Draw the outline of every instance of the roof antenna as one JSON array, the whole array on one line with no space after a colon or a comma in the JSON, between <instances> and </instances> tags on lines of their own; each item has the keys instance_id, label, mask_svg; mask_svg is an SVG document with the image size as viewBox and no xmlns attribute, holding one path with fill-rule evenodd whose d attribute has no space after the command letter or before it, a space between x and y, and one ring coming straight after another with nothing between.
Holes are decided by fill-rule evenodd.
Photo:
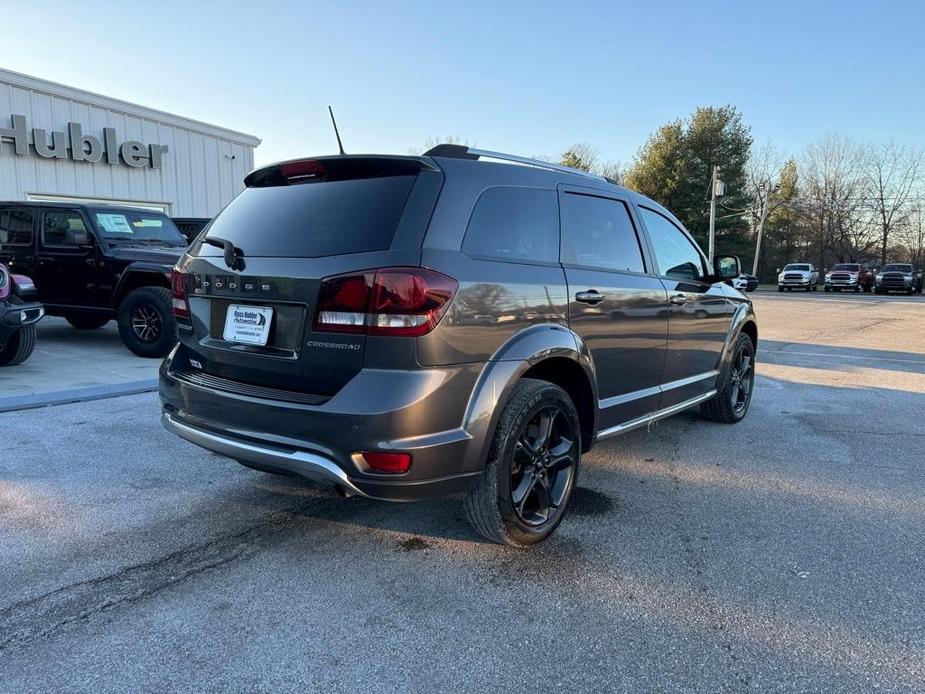
<instances>
[{"instance_id":1,"label":"roof antenna","mask_svg":"<svg viewBox=\"0 0 925 694\"><path fill-rule=\"evenodd\" d=\"M344 155L346 154L343 148L341 140L335 118L333 112L331 105L328 106L330 116L337 140L340 155Z\"/></svg>"}]
</instances>

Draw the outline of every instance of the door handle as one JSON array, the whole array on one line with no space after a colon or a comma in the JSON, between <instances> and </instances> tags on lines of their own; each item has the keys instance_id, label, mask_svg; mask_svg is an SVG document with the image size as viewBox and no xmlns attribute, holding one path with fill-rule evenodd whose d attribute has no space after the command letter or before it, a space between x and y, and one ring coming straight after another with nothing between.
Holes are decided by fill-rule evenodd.
<instances>
[{"instance_id":1,"label":"door handle","mask_svg":"<svg viewBox=\"0 0 925 694\"><path fill-rule=\"evenodd\" d=\"M606 297L606 295L600 293L595 290L589 290L587 291L577 292L575 296L576 301L593 305L602 302Z\"/></svg>"},{"instance_id":2,"label":"door handle","mask_svg":"<svg viewBox=\"0 0 925 694\"><path fill-rule=\"evenodd\" d=\"M687 304L690 300L688 296L684 294L677 294L670 297L669 301L672 305L681 306Z\"/></svg>"}]
</instances>

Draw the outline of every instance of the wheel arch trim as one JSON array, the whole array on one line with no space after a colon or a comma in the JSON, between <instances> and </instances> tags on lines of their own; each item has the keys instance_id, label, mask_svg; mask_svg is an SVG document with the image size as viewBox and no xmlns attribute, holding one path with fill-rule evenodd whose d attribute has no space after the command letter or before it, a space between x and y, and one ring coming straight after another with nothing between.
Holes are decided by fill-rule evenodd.
<instances>
[{"instance_id":1,"label":"wheel arch trim","mask_svg":"<svg viewBox=\"0 0 925 694\"><path fill-rule=\"evenodd\" d=\"M462 427L476 440L482 442L478 463L479 467L483 467L487 459L495 426L515 384L532 368L550 359L565 358L577 364L583 371L590 387L593 406L592 432L597 430L597 388L594 365L588 349L583 340L566 326L559 324L543 324L533 326L517 333L504 343L486 363L479 376L466 407Z\"/></svg>"}]
</instances>

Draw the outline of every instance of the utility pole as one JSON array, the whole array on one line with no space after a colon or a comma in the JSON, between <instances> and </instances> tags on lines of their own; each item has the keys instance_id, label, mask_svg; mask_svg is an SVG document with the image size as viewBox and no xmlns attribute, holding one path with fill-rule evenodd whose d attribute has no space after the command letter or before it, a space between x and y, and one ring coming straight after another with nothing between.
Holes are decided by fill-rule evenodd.
<instances>
[{"instance_id":1,"label":"utility pole","mask_svg":"<svg viewBox=\"0 0 925 694\"><path fill-rule=\"evenodd\" d=\"M715 240L716 197L724 195L724 185L722 181L718 179L719 170L719 166L714 166L711 179L711 198L709 228L709 263L712 268L714 256Z\"/></svg>"},{"instance_id":2,"label":"utility pole","mask_svg":"<svg viewBox=\"0 0 925 694\"><path fill-rule=\"evenodd\" d=\"M753 270L752 274L758 276L758 266L763 234L763 229L769 214L770 206L770 197L772 189L769 183L760 185L760 191L763 196L763 202L757 229L757 238L756 247L753 264Z\"/></svg>"}]
</instances>

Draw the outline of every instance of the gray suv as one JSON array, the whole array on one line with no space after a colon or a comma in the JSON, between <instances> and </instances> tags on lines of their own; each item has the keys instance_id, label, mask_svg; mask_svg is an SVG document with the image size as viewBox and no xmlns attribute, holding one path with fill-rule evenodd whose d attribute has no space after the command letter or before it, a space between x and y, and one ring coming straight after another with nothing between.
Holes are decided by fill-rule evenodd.
<instances>
[{"instance_id":1,"label":"gray suv","mask_svg":"<svg viewBox=\"0 0 925 694\"><path fill-rule=\"evenodd\" d=\"M247 176L245 190L223 210L177 264L172 279L172 299L180 341L160 367L160 393L165 427L188 441L262 471L300 476L334 485L341 493L396 501L460 494L474 529L491 540L514 545L531 545L549 536L564 517L579 474L581 456L597 442L698 405L709 420L735 424L746 415L753 390L757 327L750 301L723 281L740 273L736 257L718 256L712 267L684 227L663 207L600 177L538 161L443 144L418 157L350 155L290 161L258 169Z\"/></svg>"}]
</instances>

